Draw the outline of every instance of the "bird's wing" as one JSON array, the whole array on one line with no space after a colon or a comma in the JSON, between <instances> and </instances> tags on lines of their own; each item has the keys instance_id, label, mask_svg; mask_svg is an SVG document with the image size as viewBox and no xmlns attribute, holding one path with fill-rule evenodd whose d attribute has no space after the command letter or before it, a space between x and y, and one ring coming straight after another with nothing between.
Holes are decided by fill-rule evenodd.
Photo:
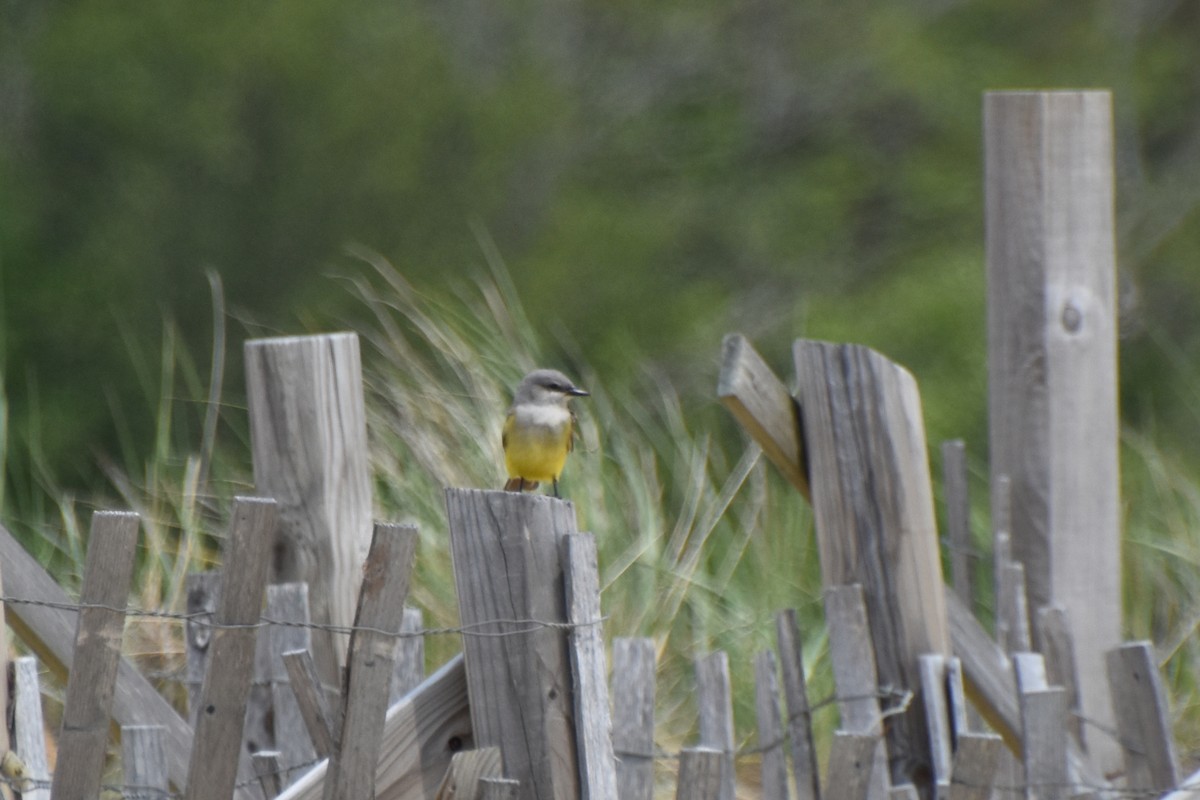
<instances>
[{"instance_id":1,"label":"bird's wing","mask_svg":"<svg viewBox=\"0 0 1200 800\"><path fill-rule=\"evenodd\" d=\"M507 449L507 444L510 432L513 426L515 419L515 414L510 410L505 419L502 430L502 436L501 438L502 448Z\"/></svg>"}]
</instances>

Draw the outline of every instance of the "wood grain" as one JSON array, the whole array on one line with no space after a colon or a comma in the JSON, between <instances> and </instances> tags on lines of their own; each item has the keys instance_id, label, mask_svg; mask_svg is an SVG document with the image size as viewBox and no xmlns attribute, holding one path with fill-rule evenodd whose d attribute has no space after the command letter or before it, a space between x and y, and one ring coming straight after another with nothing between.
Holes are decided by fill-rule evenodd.
<instances>
[{"instance_id":1,"label":"wood grain","mask_svg":"<svg viewBox=\"0 0 1200 800\"><path fill-rule=\"evenodd\" d=\"M777 642L788 715L787 727L792 759L792 767L798 800L819 800L820 796L816 751L813 740L811 711L808 699L800 633L795 609L785 609L776 615Z\"/></svg>"},{"instance_id":2,"label":"wood grain","mask_svg":"<svg viewBox=\"0 0 1200 800\"><path fill-rule=\"evenodd\" d=\"M124 775L125 796L131 800L167 800L170 790L164 741L165 729L161 726L122 726L122 763Z\"/></svg>"},{"instance_id":3,"label":"wood grain","mask_svg":"<svg viewBox=\"0 0 1200 800\"><path fill-rule=\"evenodd\" d=\"M654 753L655 669L656 663L654 641L648 638L632 638L618 637L613 640L613 668L611 681L613 702L613 745L617 763L617 797L621 800L651 800L654 788Z\"/></svg>"},{"instance_id":4,"label":"wood grain","mask_svg":"<svg viewBox=\"0 0 1200 800\"><path fill-rule=\"evenodd\" d=\"M781 717L778 678L774 653L768 649L759 653L755 660L755 706L757 721L758 745L761 757L762 800L788 800L786 761L784 749L784 730Z\"/></svg>"},{"instance_id":5,"label":"wood grain","mask_svg":"<svg viewBox=\"0 0 1200 800\"><path fill-rule=\"evenodd\" d=\"M312 619L317 623L349 626L354 620L362 565L372 536L372 501L358 336L350 332L310 336L281 337L246 341L244 348L247 394L255 486L259 494L275 498L280 505L280 523L270 582L274 583L302 581L309 585ZM314 656L324 683L338 686L347 646L346 638L314 631Z\"/></svg>"},{"instance_id":6,"label":"wood grain","mask_svg":"<svg viewBox=\"0 0 1200 800\"><path fill-rule=\"evenodd\" d=\"M559 549L561 536L576 532L574 508L569 502L541 495L450 488L446 492L451 550L462 625L480 635L464 635L463 644L471 696L471 716L478 746L500 746L508 776L521 782L523 796L540 800L575 800L580 792L575 738L571 672L566 630L537 623L566 623L563 578Z\"/></svg>"},{"instance_id":7,"label":"wood grain","mask_svg":"<svg viewBox=\"0 0 1200 800\"><path fill-rule=\"evenodd\" d=\"M39 684L37 659L31 656L24 656L13 660L13 708L14 748L25 764L27 778L36 782L22 792L22 800L49 800L50 792L48 788L33 788L49 780L50 774Z\"/></svg>"},{"instance_id":8,"label":"wood grain","mask_svg":"<svg viewBox=\"0 0 1200 800\"><path fill-rule=\"evenodd\" d=\"M97 511L93 514L88 541L73 660L66 691L56 765L51 792L55 800L83 800L98 795L105 761L114 693L121 653L126 606L141 518L132 512Z\"/></svg>"},{"instance_id":9,"label":"wood grain","mask_svg":"<svg viewBox=\"0 0 1200 800\"><path fill-rule=\"evenodd\" d=\"M247 698L253 673L257 628L263 605L270 550L278 508L273 500L251 497L238 497L234 500L230 532L223 553L223 579L215 615L207 668L202 689L185 794L186 800L221 800L232 796L236 782Z\"/></svg>"},{"instance_id":10,"label":"wood grain","mask_svg":"<svg viewBox=\"0 0 1200 800\"><path fill-rule=\"evenodd\" d=\"M696 702L698 713L698 746L721 751L724 761L721 771L721 790L718 796L721 800L733 800L735 789L734 752L735 747L733 711L728 656L721 650L697 658L695 662L696 688Z\"/></svg>"},{"instance_id":11,"label":"wood grain","mask_svg":"<svg viewBox=\"0 0 1200 800\"><path fill-rule=\"evenodd\" d=\"M688 747L680 751L679 769L676 791L676 800L720 800L725 782L724 775L727 764L726 754L720 750L704 747Z\"/></svg>"},{"instance_id":12,"label":"wood grain","mask_svg":"<svg viewBox=\"0 0 1200 800\"><path fill-rule=\"evenodd\" d=\"M1080 690L1085 715L1111 726L1112 715L1103 668L1104 653L1120 643L1121 596L1114 209L1112 102L1108 91L1075 92L988 92L984 101L985 172L991 470L1011 476L1013 559L1025 565L1030 608L1060 603L1070 614L1080 666ZM1106 770L1119 764L1119 754L1106 737L1093 737L1092 754Z\"/></svg>"},{"instance_id":13,"label":"wood grain","mask_svg":"<svg viewBox=\"0 0 1200 800\"><path fill-rule=\"evenodd\" d=\"M376 523L365 567L349 650L341 729L329 760L324 796L328 800L375 800L375 766L379 757L386 707L383 701L389 694L395 650L395 637L391 634L399 630L409 586L418 535L417 527L410 525Z\"/></svg>"}]
</instances>

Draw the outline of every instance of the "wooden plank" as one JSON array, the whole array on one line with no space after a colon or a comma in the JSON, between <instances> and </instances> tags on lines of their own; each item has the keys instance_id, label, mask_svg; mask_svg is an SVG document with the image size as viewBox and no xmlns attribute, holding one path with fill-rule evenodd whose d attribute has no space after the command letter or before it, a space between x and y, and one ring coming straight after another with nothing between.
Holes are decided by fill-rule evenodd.
<instances>
[{"instance_id":1,"label":"wooden plank","mask_svg":"<svg viewBox=\"0 0 1200 800\"><path fill-rule=\"evenodd\" d=\"M999 567L1000 583L997 590L998 598L998 631L1004 631L998 639L1009 653L1030 651L1032 647L1028 610L1025 574L1025 570L1022 564L1010 561Z\"/></svg>"},{"instance_id":2,"label":"wooden plank","mask_svg":"<svg viewBox=\"0 0 1200 800\"><path fill-rule=\"evenodd\" d=\"M477 745L472 734L464 658L459 654L387 711L375 781L378 800L428 800L436 794L454 754ZM284 791L279 800L320 800L328 761L322 761Z\"/></svg>"},{"instance_id":3,"label":"wooden plank","mask_svg":"<svg viewBox=\"0 0 1200 800\"><path fill-rule=\"evenodd\" d=\"M221 591L215 616L208 665L201 693L201 703L195 730L191 763L185 791L185 800L222 800L232 795L236 782L246 702L249 691L255 655L255 641L264 598L267 571L278 507L273 500L251 497L236 497L233 504L231 528L223 553L224 571Z\"/></svg>"},{"instance_id":4,"label":"wooden plank","mask_svg":"<svg viewBox=\"0 0 1200 800\"><path fill-rule=\"evenodd\" d=\"M481 791L480 800L516 800L519 796L520 782L512 779L502 778L483 778L480 782Z\"/></svg>"},{"instance_id":5,"label":"wooden plank","mask_svg":"<svg viewBox=\"0 0 1200 800\"><path fill-rule=\"evenodd\" d=\"M1107 655L1107 668L1119 736L1125 762L1125 785L1130 790L1163 794L1175 788L1179 780L1178 763L1172 734L1170 710L1152 645L1148 642L1132 642L1113 649Z\"/></svg>"},{"instance_id":6,"label":"wooden plank","mask_svg":"<svg viewBox=\"0 0 1200 800\"><path fill-rule=\"evenodd\" d=\"M311 629L305 625L310 622L307 584L300 583L270 584L267 588L266 617L276 622L297 624L272 624L260 639L267 642L266 673L270 683L273 740L285 773L282 777L284 785L296 777L296 766L310 764L317 755L294 692L291 687L288 669L283 660L283 653L298 651L311 651Z\"/></svg>"},{"instance_id":7,"label":"wooden plank","mask_svg":"<svg viewBox=\"0 0 1200 800\"><path fill-rule=\"evenodd\" d=\"M762 800L785 800L789 797L787 780L786 759L784 752L784 730L780 712L778 679L774 654L769 650L764 650L757 655L755 663L755 704L758 732L758 742L761 755Z\"/></svg>"},{"instance_id":8,"label":"wooden plank","mask_svg":"<svg viewBox=\"0 0 1200 800\"><path fill-rule=\"evenodd\" d=\"M948 709L946 685L946 657L935 654L920 656L919 663L922 695L927 726L930 735L931 769L937 797L944 797L948 794L951 776L953 745Z\"/></svg>"},{"instance_id":9,"label":"wooden plank","mask_svg":"<svg viewBox=\"0 0 1200 800\"><path fill-rule=\"evenodd\" d=\"M916 787L910 783L906 783L890 787L889 792L889 800L920 800L920 794Z\"/></svg>"},{"instance_id":10,"label":"wooden plank","mask_svg":"<svg viewBox=\"0 0 1200 800\"><path fill-rule=\"evenodd\" d=\"M1112 713L1102 666L1104 653L1120 643L1121 594L1116 332L1117 326L1111 93L1105 92L988 92L984 104L991 472L1012 478L1013 558L1025 566L1031 608L1060 603L1068 610L1074 627L1084 714L1104 725L1112 725ZM1120 759L1107 737L1094 737L1092 753L1106 770Z\"/></svg>"},{"instance_id":11,"label":"wooden plank","mask_svg":"<svg viewBox=\"0 0 1200 800\"><path fill-rule=\"evenodd\" d=\"M746 338L738 334L725 335L717 392L718 398L733 415L752 439L760 446L767 457L804 497L810 498L810 492L798 408L788 389L776 376Z\"/></svg>"},{"instance_id":12,"label":"wooden plank","mask_svg":"<svg viewBox=\"0 0 1200 800\"><path fill-rule=\"evenodd\" d=\"M76 603L22 546L8 530L0 526L0 570L5 591L12 597L18 597L30 602L7 604L6 621L15 633L58 678L65 680L73 662L77 613L70 608ZM159 724L166 728L165 742L172 785L182 786L186 777L192 742L192 728L126 658L119 662L113 705L113 717L118 725Z\"/></svg>"},{"instance_id":13,"label":"wooden plank","mask_svg":"<svg viewBox=\"0 0 1200 800\"><path fill-rule=\"evenodd\" d=\"M363 573L359 602L350 642L341 729L330 756L325 788L325 800L375 800L375 765L378 761L386 709L383 698L387 697L391 680L395 647L394 633L400 629L419 532L415 526L377 522Z\"/></svg>"},{"instance_id":14,"label":"wooden plank","mask_svg":"<svg viewBox=\"0 0 1200 800\"><path fill-rule=\"evenodd\" d=\"M1057 606L1039 608L1035 618L1035 641L1039 650L1044 654L1047 679L1050 685L1062 686L1068 692L1068 726L1076 740L1082 747L1086 747L1085 732L1081 717L1082 711L1080 700L1073 638L1065 607Z\"/></svg>"},{"instance_id":15,"label":"wooden plank","mask_svg":"<svg viewBox=\"0 0 1200 800\"><path fill-rule=\"evenodd\" d=\"M976 559L971 533L968 473L965 444L960 438L943 442L941 448L943 468L943 484L947 538L954 592L970 607L974 605L973 575Z\"/></svg>"},{"instance_id":16,"label":"wooden plank","mask_svg":"<svg viewBox=\"0 0 1200 800\"><path fill-rule=\"evenodd\" d=\"M316 623L349 626L355 616L362 565L372 536L372 500L358 335L353 332L250 340L243 345L255 487L259 494L275 498L280 505L280 524L270 582L306 582L309 586L312 618ZM316 630L313 635L314 656L324 684L341 685L340 669L345 663L347 638Z\"/></svg>"},{"instance_id":17,"label":"wooden plank","mask_svg":"<svg viewBox=\"0 0 1200 800\"><path fill-rule=\"evenodd\" d=\"M73 667L68 678L52 791L55 800L82 800L98 795L106 755L113 698L121 652L126 607L141 517L131 512L96 511L92 516L81 592Z\"/></svg>"},{"instance_id":18,"label":"wooden plank","mask_svg":"<svg viewBox=\"0 0 1200 800\"><path fill-rule=\"evenodd\" d=\"M50 774L40 693L37 660L30 655L13 660L13 677L14 745L25 766L26 778L31 781L22 792L22 800L49 800L50 792L48 788Z\"/></svg>"},{"instance_id":19,"label":"wooden plank","mask_svg":"<svg viewBox=\"0 0 1200 800\"><path fill-rule=\"evenodd\" d=\"M867 617L866 601L861 586L855 585L830 587L824 594L831 664L833 668L842 729L845 733L869 735L876 744L875 763L868 776L870 800L886 800L890 783L887 767L887 756L884 744L879 682L872 639Z\"/></svg>"},{"instance_id":20,"label":"wooden plank","mask_svg":"<svg viewBox=\"0 0 1200 800\"><path fill-rule=\"evenodd\" d=\"M718 796L721 800L733 800L735 788L734 755L735 746L732 695L729 674L728 655L721 650L695 659L696 701L698 713L698 747L715 749L723 754L724 763L721 769L721 790Z\"/></svg>"},{"instance_id":21,"label":"wooden plank","mask_svg":"<svg viewBox=\"0 0 1200 800\"><path fill-rule=\"evenodd\" d=\"M251 757L253 766L264 796L268 800L273 800L279 793L282 776L281 755L279 751L272 750L255 752Z\"/></svg>"},{"instance_id":22,"label":"wooden plank","mask_svg":"<svg viewBox=\"0 0 1200 800\"><path fill-rule=\"evenodd\" d=\"M289 677L289 684L316 755L322 758L328 757L334 750L333 720L325 694L321 687L312 656L308 649L284 652L282 658Z\"/></svg>"},{"instance_id":23,"label":"wooden plank","mask_svg":"<svg viewBox=\"0 0 1200 800\"><path fill-rule=\"evenodd\" d=\"M870 796L871 787L879 784L873 774L878 768L877 754L881 746L880 736L866 733L854 733L840 730L835 732L831 747L824 796L827 800L864 800Z\"/></svg>"},{"instance_id":24,"label":"wooden plank","mask_svg":"<svg viewBox=\"0 0 1200 800\"><path fill-rule=\"evenodd\" d=\"M787 728L791 751L793 774L798 800L819 800L820 796L816 751L813 742L811 712L808 700L800 633L795 609L785 609L776 615L777 644L780 657L782 678L788 713Z\"/></svg>"},{"instance_id":25,"label":"wooden plank","mask_svg":"<svg viewBox=\"0 0 1200 800\"><path fill-rule=\"evenodd\" d=\"M722 750L704 747L690 747L681 749L676 796L677 800L719 800L726 784L724 777L727 761L726 755Z\"/></svg>"},{"instance_id":26,"label":"wooden plank","mask_svg":"<svg viewBox=\"0 0 1200 800\"><path fill-rule=\"evenodd\" d=\"M980 625L971 612L954 593L947 593L946 602L954 653L961 661L966 694L991 728L1001 735L1009 749L1018 754L1021 752L1020 711L1016 695L1016 687L1011 665L1005 653Z\"/></svg>"},{"instance_id":27,"label":"wooden plank","mask_svg":"<svg viewBox=\"0 0 1200 800\"><path fill-rule=\"evenodd\" d=\"M612 697L613 701L613 747L617 762L617 797L621 800L652 800L654 785L655 646L652 639L616 637L613 641Z\"/></svg>"},{"instance_id":28,"label":"wooden plank","mask_svg":"<svg viewBox=\"0 0 1200 800\"><path fill-rule=\"evenodd\" d=\"M946 681L946 687L948 706L947 712L950 723L952 739L957 747L957 741L960 736L970 731L973 727L971 720L971 709L967 703L964 686L961 660L956 657L951 657L945 661Z\"/></svg>"},{"instance_id":29,"label":"wooden plank","mask_svg":"<svg viewBox=\"0 0 1200 800\"><path fill-rule=\"evenodd\" d=\"M1003 741L998 735L986 733L965 733L959 737L952 768L952 780L949 792L949 800L987 800L992 795L994 778L1000 757L1004 750Z\"/></svg>"},{"instance_id":30,"label":"wooden plank","mask_svg":"<svg viewBox=\"0 0 1200 800\"><path fill-rule=\"evenodd\" d=\"M186 667L185 680L188 703L188 721L194 728L200 704L200 695L207 666L209 649L213 632L212 621L220 591L221 573L218 569L204 572L189 573L185 580L187 622L185 628Z\"/></svg>"},{"instance_id":31,"label":"wooden plank","mask_svg":"<svg viewBox=\"0 0 1200 800\"><path fill-rule=\"evenodd\" d=\"M916 381L909 372L871 349L856 345L839 345L800 339L794 350L823 581L825 588L859 583L864 589L880 684L902 689L919 688L918 657L925 653L951 655L933 500L920 399ZM894 759L896 783L912 782L912 775L901 774L906 765L925 762L929 756L919 698L907 711L890 717L886 735L892 751L913 756ZM910 753L914 742L919 752Z\"/></svg>"},{"instance_id":32,"label":"wooden plank","mask_svg":"<svg viewBox=\"0 0 1200 800\"><path fill-rule=\"evenodd\" d=\"M391 685L389 705L393 704L425 680L425 652L423 630L423 614L419 608L405 607L400 628L401 636L397 638Z\"/></svg>"},{"instance_id":33,"label":"wooden plank","mask_svg":"<svg viewBox=\"0 0 1200 800\"><path fill-rule=\"evenodd\" d=\"M123 726L121 730L122 758L125 791L123 796L134 800L167 800L170 790L164 741L165 729L161 726Z\"/></svg>"},{"instance_id":34,"label":"wooden plank","mask_svg":"<svg viewBox=\"0 0 1200 800\"><path fill-rule=\"evenodd\" d=\"M500 750L496 747L477 749L454 753L444 781L437 794L436 800L475 800L482 792L481 781L486 778L504 777Z\"/></svg>"},{"instance_id":35,"label":"wooden plank","mask_svg":"<svg viewBox=\"0 0 1200 800\"><path fill-rule=\"evenodd\" d=\"M575 512L572 503L536 494L452 489L446 491L451 550L462 626L480 635L465 635L463 644L470 686L472 722L478 746L500 746L508 775L520 781L527 798L575 800L580 792L575 742L572 681L566 632L558 626L566 621L559 539L575 531Z\"/></svg>"},{"instance_id":36,"label":"wooden plank","mask_svg":"<svg viewBox=\"0 0 1200 800\"><path fill-rule=\"evenodd\" d=\"M600 581L595 540L590 533L563 535L561 542L568 623L572 625L568 640L574 681L576 732L582 796L584 800L609 800L616 797L617 785L604 643L601 623Z\"/></svg>"},{"instance_id":37,"label":"wooden plank","mask_svg":"<svg viewBox=\"0 0 1200 800\"><path fill-rule=\"evenodd\" d=\"M1025 747L1024 756L1027 796L1031 800L1060 800L1071 795L1068 767L1068 735L1065 727L1067 694L1061 686L1022 692L1021 701Z\"/></svg>"}]
</instances>

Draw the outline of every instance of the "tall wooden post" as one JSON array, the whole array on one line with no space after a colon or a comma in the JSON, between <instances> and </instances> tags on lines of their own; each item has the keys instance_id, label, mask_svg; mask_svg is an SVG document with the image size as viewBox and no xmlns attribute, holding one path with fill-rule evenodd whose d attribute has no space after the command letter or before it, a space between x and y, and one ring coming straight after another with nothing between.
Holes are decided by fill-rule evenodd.
<instances>
[{"instance_id":1,"label":"tall wooden post","mask_svg":"<svg viewBox=\"0 0 1200 800\"><path fill-rule=\"evenodd\" d=\"M370 476L367 461L366 428L358 337L350 333L323 335L273 338L245 342L245 362L255 485L259 495L275 498L279 505L279 524L270 579L272 583L307 582L313 623L351 626L354 620L362 567L370 544L372 529ZM322 679L327 685L340 686L340 667L344 665L348 638L317 630L313 634L314 657Z\"/></svg>"},{"instance_id":2,"label":"tall wooden post","mask_svg":"<svg viewBox=\"0 0 1200 800\"><path fill-rule=\"evenodd\" d=\"M1054 604L1065 607L1074 629L1083 714L1111 728L1112 716L1104 671L1104 653L1119 644L1121 620L1116 326L1111 95L1105 91L987 93L984 103L988 301L990 452L992 474L1011 477L1011 557L1024 565L1031 610ZM1120 758L1108 737L1092 736L1088 745L1101 768L1117 767Z\"/></svg>"},{"instance_id":3,"label":"tall wooden post","mask_svg":"<svg viewBox=\"0 0 1200 800\"><path fill-rule=\"evenodd\" d=\"M461 618L472 723L476 747L500 746L506 775L521 782L521 796L533 800L577 800L581 797L576 746L572 680L567 640L563 568L559 557L561 537L575 533L575 512L571 503L540 495L457 489L446 490L450 544Z\"/></svg>"},{"instance_id":4,"label":"tall wooden post","mask_svg":"<svg viewBox=\"0 0 1200 800\"><path fill-rule=\"evenodd\" d=\"M794 348L803 431L824 587L860 584L863 588L880 685L920 692L919 656L926 654L951 654L923 420L916 382L908 371L866 347L799 340ZM891 717L887 732L893 782L928 784L930 753L919 696L904 713Z\"/></svg>"}]
</instances>

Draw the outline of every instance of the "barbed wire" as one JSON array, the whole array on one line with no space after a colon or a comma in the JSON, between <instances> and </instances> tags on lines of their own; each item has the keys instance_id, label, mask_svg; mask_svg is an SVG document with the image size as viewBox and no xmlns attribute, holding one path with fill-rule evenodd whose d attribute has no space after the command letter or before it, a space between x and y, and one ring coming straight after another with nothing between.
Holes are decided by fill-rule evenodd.
<instances>
[{"instance_id":1,"label":"barbed wire","mask_svg":"<svg viewBox=\"0 0 1200 800\"><path fill-rule=\"evenodd\" d=\"M99 603L51 601L0 595L0 604L26 605L78 612L85 610L103 610L121 614L127 617L162 619L217 630L258 629L273 626L312 629L342 635L350 635L357 631L379 634L399 639L456 634L486 638L529 634L544 629L570 631L602 624L609 618L603 615L597 619L578 622L568 622L530 618L503 618L457 626L436 627L413 630L389 630L371 626L349 625L277 619L262 614L257 622L241 623L218 622L213 619L214 611L174 612L164 610L131 608ZM493 631L481 629L496 626L523 626L515 630Z\"/></svg>"}]
</instances>

